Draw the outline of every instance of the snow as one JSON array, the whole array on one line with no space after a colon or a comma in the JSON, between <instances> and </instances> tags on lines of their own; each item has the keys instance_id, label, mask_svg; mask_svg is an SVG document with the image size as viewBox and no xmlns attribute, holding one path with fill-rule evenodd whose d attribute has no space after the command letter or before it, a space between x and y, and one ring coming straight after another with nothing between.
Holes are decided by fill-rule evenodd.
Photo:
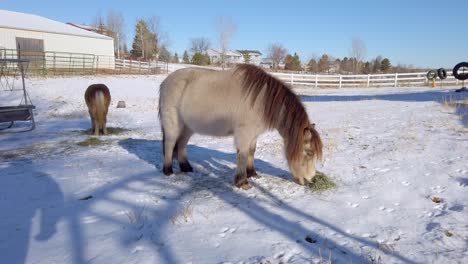
<instances>
[{"instance_id":1,"label":"snow","mask_svg":"<svg viewBox=\"0 0 468 264\"><path fill-rule=\"evenodd\" d=\"M188 154L196 172L165 177L161 172L161 135L157 114L158 86L165 76L98 76L64 78L28 79L29 92L36 107L37 128L33 132L0 134L0 257L2 263L318 263L330 260L334 263L461 263L468 259L468 172L467 109L447 106L443 101L467 99L467 94L453 93L454 88L315 89L297 88L312 120L316 123L325 145L325 160L317 168L331 177L338 185L337 189L323 193L315 193L293 182L287 168L280 135L273 131L265 134L257 141L256 166L262 177L251 181L254 188L246 191L232 188L235 165L235 153L231 139L195 136L191 139ZM88 138L82 131L89 128L89 119L83 97L85 89L92 83L104 83L111 89L112 101L108 119L108 126L129 129L122 134L102 137L103 145L83 147L76 144ZM119 100L126 100L127 108L115 108ZM434 196L443 199L440 203L433 203Z\"/></svg>"},{"instance_id":2,"label":"snow","mask_svg":"<svg viewBox=\"0 0 468 264\"><path fill-rule=\"evenodd\" d=\"M5 10L0 10L0 27L26 30L44 32L56 33L61 34L81 36L94 38L107 39L112 39L112 38L99 34L85 30L69 25L56 21L43 17L31 14L17 12Z\"/></svg>"}]
</instances>

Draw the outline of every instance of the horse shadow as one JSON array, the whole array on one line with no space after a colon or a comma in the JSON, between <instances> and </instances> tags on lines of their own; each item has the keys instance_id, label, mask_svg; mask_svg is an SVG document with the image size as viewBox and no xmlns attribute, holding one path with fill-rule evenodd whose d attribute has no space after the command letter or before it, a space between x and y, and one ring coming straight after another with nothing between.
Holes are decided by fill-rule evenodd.
<instances>
[{"instance_id":1,"label":"horse shadow","mask_svg":"<svg viewBox=\"0 0 468 264\"><path fill-rule=\"evenodd\" d=\"M388 101L411 102L436 102L441 104L457 102L468 100L468 93L465 92L459 93L447 90L442 91L432 91L410 92L403 92L386 94L370 95L300 95L301 100L304 102L349 102L358 101L379 100ZM454 114L458 116L462 125L468 128L468 105L465 103L454 103L455 110Z\"/></svg>"},{"instance_id":2,"label":"horse shadow","mask_svg":"<svg viewBox=\"0 0 468 264\"><path fill-rule=\"evenodd\" d=\"M276 209L288 214L282 215L267 208L263 202L249 196L248 192L235 190L231 182L212 177L212 173L235 172L231 167L226 168L224 161L231 162L235 161L235 154L228 153L196 146L190 145L188 151L192 153L192 156L196 156L195 161L213 172L201 176L209 180L204 181L194 175L184 177L185 187L179 187L176 193L169 197L165 197L166 200L172 200L172 204L165 207L160 210L156 209L149 212L158 229L153 230L153 237L164 237L165 233L164 229L168 224L177 211L184 199L188 199L196 193L201 190L210 192L213 196L233 206L251 219L275 232L281 233L285 238L315 256L321 256L321 248L324 244L334 252L333 259L339 261L360 263L369 261L368 256L347 247L338 244L318 234L309 226L310 222L329 229L341 235L354 241L362 247L366 247L372 250L379 251L378 243L349 233L330 223L283 201L268 190L255 182L253 184L254 188L267 197ZM156 169L161 167L154 162L162 162L161 147L161 140L127 139L118 142L122 147L139 158L155 166ZM176 252L169 245L159 242L152 241L156 246L163 263L178 263ZM257 160L259 172L270 173L282 174L287 172L263 161ZM400 262L409 263L415 262L397 253L391 255ZM314 244L305 240L306 236L313 234ZM162 184L168 178L159 173L163 178L157 181ZM153 188L169 188L166 186L157 186ZM301 261L310 262L310 259L301 259ZM300 223L307 220L308 224ZM204 164L203 159L208 160Z\"/></svg>"},{"instance_id":3,"label":"horse shadow","mask_svg":"<svg viewBox=\"0 0 468 264\"><path fill-rule=\"evenodd\" d=\"M234 178L236 162L236 153L228 153L216 150L188 144L187 148L188 158L194 167L195 173L208 174L211 172L225 179ZM130 138L119 141L119 145L142 160L143 160L152 165L157 169L162 169L163 158L162 151L162 140L156 140L136 139ZM255 167L258 173L286 180L292 180L292 175L287 171L272 165L271 164L260 159L254 159ZM177 162L174 162L173 167L177 168Z\"/></svg>"},{"instance_id":4,"label":"horse shadow","mask_svg":"<svg viewBox=\"0 0 468 264\"><path fill-rule=\"evenodd\" d=\"M30 236L37 241L44 241L48 240L55 235L57 228L57 224L64 215L64 209L65 203L63 194L59 186L51 176L36 169L33 162L29 159L20 159L8 162L6 167L2 168L2 184L0 184L0 211L3 215L0 219L0 255L3 263L25 263L27 258L29 248ZM39 234L31 234L32 230L33 219L36 214L40 214L39 223Z\"/></svg>"}]
</instances>

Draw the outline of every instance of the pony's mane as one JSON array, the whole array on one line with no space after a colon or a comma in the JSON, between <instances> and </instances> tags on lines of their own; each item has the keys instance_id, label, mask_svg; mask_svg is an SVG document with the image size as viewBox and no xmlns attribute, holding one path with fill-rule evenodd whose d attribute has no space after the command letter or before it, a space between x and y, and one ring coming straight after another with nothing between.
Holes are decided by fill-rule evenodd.
<instances>
[{"instance_id":1,"label":"pony's mane","mask_svg":"<svg viewBox=\"0 0 468 264\"><path fill-rule=\"evenodd\" d=\"M240 75L243 85L243 91L246 97L250 98L252 106L257 103L263 103L263 121L271 128L277 128L280 133L286 138L286 155L289 160L297 160L303 152L304 132L306 128L310 128L312 135L312 145L316 154L320 157L322 153L322 144L318 133L314 128L309 126L309 118L301 102L295 93L285 84L281 81L270 75L260 68L249 64L243 64L236 67L235 73ZM263 100L257 100L263 91Z\"/></svg>"}]
</instances>

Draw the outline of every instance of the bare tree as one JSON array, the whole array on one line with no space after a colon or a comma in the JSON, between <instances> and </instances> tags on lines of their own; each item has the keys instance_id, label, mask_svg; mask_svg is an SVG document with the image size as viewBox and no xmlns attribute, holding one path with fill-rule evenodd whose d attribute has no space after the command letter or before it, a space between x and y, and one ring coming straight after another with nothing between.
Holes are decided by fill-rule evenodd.
<instances>
[{"instance_id":1,"label":"bare tree","mask_svg":"<svg viewBox=\"0 0 468 264\"><path fill-rule=\"evenodd\" d=\"M223 70L226 66L226 52L229 48L229 45L232 38L237 29L237 27L230 17L219 17L216 24L219 41L220 48L221 52L221 63Z\"/></svg>"},{"instance_id":2,"label":"bare tree","mask_svg":"<svg viewBox=\"0 0 468 264\"><path fill-rule=\"evenodd\" d=\"M125 43L126 35L125 37L124 26L125 28L124 22L124 18L122 14L122 13L114 11L112 9L108 11L107 18L107 26L110 33L114 39L114 50L117 55L118 58L120 58L120 51L123 50L123 44Z\"/></svg>"},{"instance_id":3,"label":"bare tree","mask_svg":"<svg viewBox=\"0 0 468 264\"><path fill-rule=\"evenodd\" d=\"M152 32L152 33L159 33L161 30L160 22L160 18L157 16L155 15L151 15L145 19L146 25L147 23L148 30ZM158 34L157 35L157 37L159 37Z\"/></svg>"},{"instance_id":4,"label":"bare tree","mask_svg":"<svg viewBox=\"0 0 468 264\"><path fill-rule=\"evenodd\" d=\"M280 63L284 60L287 54L287 52L286 48L284 48L282 44L276 43L272 44L268 47L268 55L271 59L273 62L273 68L277 68Z\"/></svg>"},{"instance_id":5,"label":"bare tree","mask_svg":"<svg viewBox=\"0 0 468 264\"><path fill-rule=\"evenodd\" d=\"M97 29L98 33L103 34L105 33L105 23L104 19L100 10L99 10L95 16L95 17L92 18L91 25L93 28Z\"/></svg>"},{"instance_id":6,"label":"bare tree","mask_svg":"<svg viewBox=\"0 0 468 264\"><path fill-rule=\"evenodd\" d=\"M198 37L200 38L195 38L191 39L191 46L190 50L194 53L202 53L200 54L206 53L206 51L210 48L211 44L209 40L208 39L203 37Z\"/></svg>"},{"instance_id":7,"label":"bare tree","mask_svg":"<svg viewBox=\"0 0 468 264\"><path fill-rule=\"evenodd\" d=\"M352 58L353 56L355 60L353 66L353 72L356 73L358 72L359 68L359 63L365 58L366 54L366 47L364 42L359 38L353 38L352 41L351 52Z\"/></svg>"}]
</instances>

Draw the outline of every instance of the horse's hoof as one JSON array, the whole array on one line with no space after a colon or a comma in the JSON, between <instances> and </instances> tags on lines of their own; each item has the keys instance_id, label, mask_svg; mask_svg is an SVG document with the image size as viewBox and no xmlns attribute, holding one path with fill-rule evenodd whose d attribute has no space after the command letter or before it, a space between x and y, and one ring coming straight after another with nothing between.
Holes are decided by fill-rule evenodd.
<instances>
[{"instance_id":1,"label":"horse's hoof","mask_svg":"<svg viewBox=\"0 0 468 264\"><path fill-rule=\"evenodd\" d=\"M294 182L299 185L305 185L304 179L299 179L301 180L295 179L294 178Z\"/></svg>"},{"instance_id":2,"label":"horse's hoof","mask_svg":"<svg viewBox=\"0 0 468 264\"><path fill-rule=\"evenodd\" d=\"M245 184L239 187L240 188L244 190L248 190L252 188L252 186L248 183Z\"/></svg>"},{"instance_id":3,"label":"horse's hoof","mask_svg":"<svg viewBox=\"0 0 468 264\"><path fill-rule=\"evenodd\" d=\"M172 167L164 167L163 169L163 173L167 176L171 175L173 174L173 170Z\"/></svg>"},{"instance_id":4,"label":"horse's hoof","mask_svg":"<svg viewBox=\"0 0 468 264\"><path fill-rule=\"evenodd\" d=\"M250 178L252 177L257 178L261 178L261 176L257 174L258 173L254 170L249 170L248 168L247 173L247 177Z\"/></svg>"},{"instance_id":5,"label":"horse's hoof","mask_svg":"<svg viewBox=\"0 0 468 264\"><path fill-rule=\"evenodd\" d=\"M183 163L180 163L180 167L181 171L186 173L191 172L193 172L193 169L191 165L187 162Z\"/></svg>"},{"instance_id":6,"label":"horse's hoof","mask_svg":"<svg viewBox=\"0 0 468 264\"><path fill-rule=\"evenodd\" d=\"M236 175L235 180L235 186L242 189L247 190L251 188L252 187L249 183L246 177L242 177L238 175Z\"/></svg>"}]
</instances>

